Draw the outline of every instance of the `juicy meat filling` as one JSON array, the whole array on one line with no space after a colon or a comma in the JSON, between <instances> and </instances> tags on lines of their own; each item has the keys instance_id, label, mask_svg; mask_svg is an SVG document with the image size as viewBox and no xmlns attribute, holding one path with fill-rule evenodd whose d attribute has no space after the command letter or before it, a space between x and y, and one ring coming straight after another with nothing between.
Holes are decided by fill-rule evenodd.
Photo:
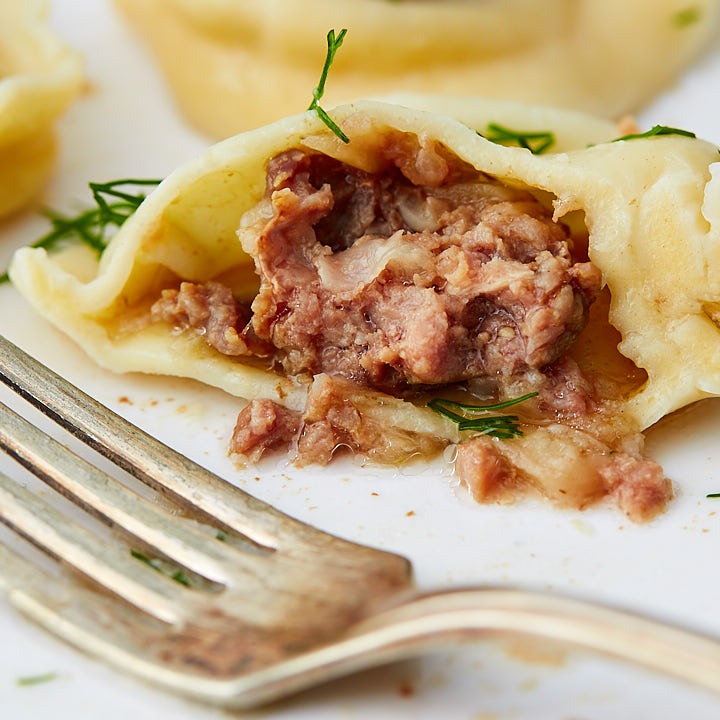
<instances>
[{"instance_id":1,"label":"juicy meat filling","mask_svg":"<svg viewBox=\"0 0 720 720\"><path fill-rule=\"evenodd\" d=\"M510 442L502 442L483 436L459 444L456 469L462 483L467 486L474 499L482 503L506 499L529 485L537 488L560 505L582 508L608 494L629 518L636 522L646 522L664 510L672 495L672 487L658 463L630 452L616 452L586 433L563 425L530 428L524 437Z\"/></svg>"},{"instance_id":2,"label":"juicy meat filling","mask_svg":"<svg viewBox=\"0 0 720 720\"><path fill-rule=\"evenodd\" d=\"M298 442L298 461L300 465L315 463L326 465L331 459L337 448L344 446L356 451L376 447L382 442L382 430L366 420L348 396L350 389L343 382L322 374L314 383L309 395L303 420L305 424Z\"/></svg>"},{"instance_id":3,"label":"juicy meat filling","mask_svg":"<svg viewBox=\"0 0 720 720\"><path fill-rule=\"evenodd\" d=\"M287 373L338 374L362 384L389 389L420 384L439 384L486 376L508 376L543 367L559 357L586 324L588 306L600 291L600 272L590 263L574 263L569 252L567 232L531 194L484 179L466 182L438 154L424 185L411 183L395 164L380 173L368 173L322 155L292 149L274 158L267 167L267 189L264 210L250 213L239 233L245 248L255 256L262 287L252 306L252 323L257 336L272 343Z\"/></svg>"},{"instance_id":4,"label":"juicy meat filling","mask_svg":"<svg viewBox=\"0 0 720 720\"><path fill-rule=\"evenodd\" d=\"M159 300L155 302L151 308L151 318L154 322L163 321L182 330L193 329L203 335L206 342L223 354L234 356L255 354L266 355L269 351L266 344L257 339L248 321L249 313L241 307L228 287L215 281L209 281L201 285L188 282L182 282L179 289L164 289Z\"/></svg>"},{"instance_id":5,"label":"juicy meat filling","mask_svg":"<svg viewBox=\"0 0 720 720\"><path fill-rule=\"evenodd\" d=\"M268 162L265 196L243 219L238 234L244 248L255 260L261 286L250 310L241 307L227 287L213 281L166 290L152 308L152 319L197 332L222 354L270 356L291 375L314 375L303 414L266 400L253 400L239 415L229 449L253 462L270 449L294 447L296 465L327 464L339 447L392 463L436 450L441 441L426 433L401 431L375 419L367 409L383 404L374 388L398 393L411 388L467 381L470 391L502 399L536 391L537 399L523 406L525 436L504 442L480 436L459 444L456 470L478 502L504 500L530 485L560 504L582 507L610 495L632 520L648 520L664 508L673 492L659 465L629 448L632 430L618 425L621 417L613 392L606 398L565 352L586 324L589 307L600 291L601 274L592 263L572 261L569 234L530 192L504 186L445 157L439 148L423 138L391 136L377 149L372 173L312 151L289 150Z\"/></svg>"},{"instance_id":6,"label":"juicy meat filling","mask_svg":"<svg viewBox=\"0 0 720 720\"><path fill-rule=\"evenodd\" d=\"M250 402L248 406L239 413L229 447L229 451L242 456L250 462L256 462L267 450L284 448L288 447L299 430L300 424L300 413L287 408L267 399L257 399Z\"/></svg>"},{"instance_id":7,"label":"juicy meat filling","mask_svg":"<svg viewBox=\"0 0 720 720\"><path fill-rule=\"evenodd\" d=\"M293 411L267 399L254 400L239 414L231 441L230 452L235 453L252 462L258 460L267 450L296 448L295 465L302 466L314 463L327 465L339 449L344 448L374 458L380 458L387 463L399 463L417 454L434 454L444 444L430 436L389 427L370 418L364 409L368 404L378 403L373 394L342 378L321 374L314 379L310 388L304 413Z\"/></svg>"},{"instance_id":8,"label":"juicy meat filling","mask_svg":"<svg viewBox=\"0 0 720 720\"><path fill-rule=\"evenodd\" d=\"M387 464L396 464L418 455L425 456L434 454L445 445L429 434L406 431L377 420L367 408L377 406L382 400L373 392L360 388L354 383L343 378L321 374L315 377L309 392L297 446L296 465L303 466L314 463L326 465L338 449L344 448L372 459L378 459Z\"/></svg>"},{"instance_id":9,"label":"juicy meat filling","mask_svg":"<svg viewBox=\"0 0 720 720\"><path fill-rule=\"evenodd\" d=\"M219 283L210 281L202 285L186 282L182 283L179 290L171 289L163 290L160 299L154 303L151 309L152 321L164 321L183 330L190 328L199 330L205 337L206 342L223 354L232 355L244 355L249 353L248 345L242 336L242 328L248 320L240 315L241 310L230 289Z\"/></svg>"}]
</instances>

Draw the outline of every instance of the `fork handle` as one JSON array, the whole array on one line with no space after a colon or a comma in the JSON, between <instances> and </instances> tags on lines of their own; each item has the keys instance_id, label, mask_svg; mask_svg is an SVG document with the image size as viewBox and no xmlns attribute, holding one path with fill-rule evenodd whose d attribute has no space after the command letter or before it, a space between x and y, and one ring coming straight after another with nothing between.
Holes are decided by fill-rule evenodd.
<instances>
[{"instance_id":1,"label":"fork handle","mask_svg":"<svg viewBox=\"0 0 720 720\"><path fill-rule=\"evenodd\" d=\"M377 615L354 629L353 636L376 646L368 652L408 655L453 644L474 641L479 638L508 632L553 640L627 661L720 693L720 641L677 626L606 606L546 593L490 588L440 592L417 596L406 603Z\"/></svg>"},{"instance_id":2,"label":"fork handle","mask_svg":"<svg viewBox=\"0 0 720 720\"><path fill-rule=\"evenodd\" d=\"M380 664L404 659L450 646L465 644L487 637L510 634L543 638L613 657L671 676L720 694L720 641L685 629L624 611L556 595L516 590L481 588L418 595L355 626L350 633L336 643L291 660L272 670L273 678L266 677L261 687L254 688L265 700Z\"/></svg>"}]
</instances>

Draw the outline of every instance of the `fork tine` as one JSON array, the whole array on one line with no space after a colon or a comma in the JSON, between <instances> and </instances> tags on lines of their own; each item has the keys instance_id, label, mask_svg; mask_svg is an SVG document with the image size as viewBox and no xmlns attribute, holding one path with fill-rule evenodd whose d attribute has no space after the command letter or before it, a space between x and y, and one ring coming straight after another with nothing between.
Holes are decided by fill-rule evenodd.
<instances>
[{"instance_id":1,"label":"fork tine","mask_svg":"<svg viewBox=\"0 0 720 720\"><path fill-rule=\"evenodd\" d=\"M359 576L366 570L374 572L382 565L382 571L397 584L405 583L410 573L410 565L406 559L394 554L354 544L301 522L248 494L145 433L68 382L0 335L0 379L45 414L87 444L138 479L157 490L168 494L238 533L262 548L282 550L289 556L302 556L305 562L345 566L347 553L352 553L352 566Z\"/></svg>"},{"instance_id":2,"label":"fork tine","mask_svg":"<svg viewBox=\"0 0 720 720\"><path fill-rule=\"evenodd\" d=\"M364 581L348 603L360 607L366 595L376 597L408 585L411 575L410 563L400 556L343 540L300 522L247 494L146 434L73 386L0 336L0 379L51 418L140 480L159 490L165 490L211 518L248 538L256 552L242 552L234 546L207 552L207 543L203 546L206 554L236 551L223 568L232 578L230 585L244 590L243 602L253 606L259 622L278 617L286 603L262 604L262 591L272 587L292 604L309 575L326 578L337 594L339 585ZM162 546L160 538L151 541L161 552L211 580L227 577L203 567L201 559L196 563L178 547ZM51 485L65 487L47 468L40 473ZM88 491L74 487L73 491L79 498ZM133 519L122 516L123 522L133 528ZM282 549L282 553L262 552ZM10 449L19 458L20 452ZM76 485L73 478L67 485Z\"/></svg>"},{"instance_id":3,"label":"fork tine","mask_svg":"<svg viewBox=\"0 0 720 720\"><path fill-rule=\"evenodd\" d=\"M228 560L241 566L252 562L252 558L243 561L237 558L238 551L186 523L117 482L72 452L0 403L0 447L37 476L83 507L112 525L116 525L196 573L218 583L226 583L228 579Z\"/></svg>"},{"instance_id":4,"label":"fork tine","mask_svg":"<svg viewBox=\"0 0 720 720\"><path fill-rule=\"evenodd\" d=\"M44 366L0 335L0 379L52 419L138 479L191 505L256 543L267 548L278 548L281 544L319 546L345 542L294 519L271 506L249 495L143 432ZM125 438L125 442L119 444L116 438Z\"/></svg>"},{"instance_id":5,"label":"fork tine","mask_svg":"<svg viewBox=\"0 0 720 720\"><path fill-rule=\"evenodd\" d=\"M150 646L167 631L167 625L137 612L132 608L75 583L64 577L54 577L0 542L0 590L5 590L7 599L19 610L52 632L81 649L108 661L136 675L147 678L152 677L157 671L157 664L144 658ZM178 681L175 689L182 689ZM187 682L188 676L184 673L183 678Z\"/></svg>"},{"instance_id":6,"label":"fork tine","mask_svg":"<svg viewBox=\"0 0 720 720\"><path fill-rule=\"evenodd\" d=\"M247 685L253 687L258 681L231 680L197 676L195 667L174 668L157 660L158 651L162 653L163 639L167 632L167 626L86 588L68 582L66 578L56 578L23 558L0 542L0 590L7 589L7 599L21 612L51 632L83 651L135 676L162 686L166 689L200 700L217 704L228 704L228 700Z\"/></svg>"},{"instance_id":7,"label":"fork tine","mask_svg":"<svg viewBox=\"0 0 720 720\"><path fill-rule=\"evenodd\" d=\"M273 553L260 553L254 545L237 545L219 541L210 531L195 527L190 520L170 513L138 495L76 455L0 403L0 446L34 474L88 511L112 525L116 525L190 570L210 580L232 588L234 601L241 601L246 614L259 624L275 622L287 606L287 599L282 599L281 592L289 584L302 582L300 576L308 571L307 563L294 563ZM263 599L263 593L272 586L278 594L271 608ZM0 505L0 520L4 513Z\"/></svg>"},{"instance_id":8,"label":"fork tine","mask_svg":"<svg viewBox=\"0 0 720 720\"><path fill-rule=\"evenodd\" d=\"M0 472L0 520L37 546L68 564L141 610L170 624L177 624L183 621L183 613L181 609L182 593L187 591L179 584L134 559L130 554L105 542L64 516L5 475Z\"/></svg>"},{"instance_id":9,"label":"fork tine","mask_svg":"<svg viewBox=\"0 0 720 720\"><path fill-rule=\"evenodd\" d=\"M27 560L11 550L0 541L0 590L11 592L17 588L34 586L40 573L44 576L48 575L37 569L33 569L31 565Z\"/></svg>"}]
</instances>

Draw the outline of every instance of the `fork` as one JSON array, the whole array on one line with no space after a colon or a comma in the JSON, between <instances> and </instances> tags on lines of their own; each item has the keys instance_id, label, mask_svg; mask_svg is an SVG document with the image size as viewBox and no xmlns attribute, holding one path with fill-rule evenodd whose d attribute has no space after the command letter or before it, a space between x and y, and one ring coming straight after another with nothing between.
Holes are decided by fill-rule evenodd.
<instances>
[{"instance_id":1,"label":"fork","mask_svg":"<svg viewBox=\"0 0 720 720\"><path fill-rule=\"evenodd\" d=\"M720 693L720 641L628 612L555 595L496 587L464 588L424 594L413 589L410 563L400 556L352 543L311 527L252 497L141 431L0 337L0 378L29 402L123 469L169 499L155 503L101 471L0 404L0 446L51 487L118 531L133 545L98 537L7 476L0 474L0 520L59 561L69 572L51 573L0 543L0 584L10 602L30 618L77 647L151 683L202 702L237 709L259 705L352 672L453 645L504 634L540 637L614 656Z\"/></svg>"}]
</instances>

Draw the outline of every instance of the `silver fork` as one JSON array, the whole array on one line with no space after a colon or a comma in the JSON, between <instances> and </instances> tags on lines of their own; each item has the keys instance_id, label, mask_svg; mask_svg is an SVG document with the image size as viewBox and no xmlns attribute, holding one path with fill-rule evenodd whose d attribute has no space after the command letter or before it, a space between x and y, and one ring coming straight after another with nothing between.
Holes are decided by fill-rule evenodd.
<instances>
[{"instance_id":1,"label":"silver fork","mask_svg":"<svg viewBox=\"0 0 720 720\"><path fill-rule=\"evenodd\" d=\"M21 555L0 543L0 583L10 602L35 621L76 646L150 682L200 701L231 708L248 708L361 669L501 633L541 637L615 656L720 692L720 641L636 615L555 595L489 587L422 593L413 590L410 563L402 557L341 540L296 520L245 493L139 430L0 337L0 376L3 381L69 431L134 476L184 508L184 513L148 500L86 462L0 404L0 446L50 486L131 539L135 558L124 544L100 539L15 482L0 473L0 520L72 570L58 576L30 563Z\"/></svg>"}]
</instances>

